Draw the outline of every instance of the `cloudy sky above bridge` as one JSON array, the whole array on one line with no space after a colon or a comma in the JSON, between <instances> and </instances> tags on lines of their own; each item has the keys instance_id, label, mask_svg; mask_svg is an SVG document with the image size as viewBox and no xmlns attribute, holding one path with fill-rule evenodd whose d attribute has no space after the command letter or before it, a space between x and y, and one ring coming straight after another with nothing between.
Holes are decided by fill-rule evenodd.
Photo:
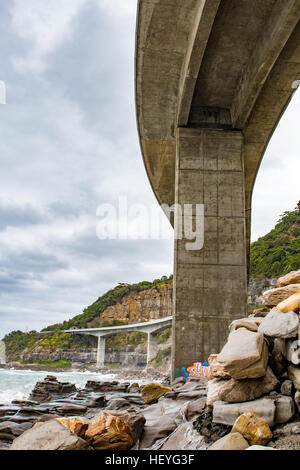
<instances>
[{"instance_id":1,"label":"cloudy sky above bridge","mask_svg":"<svg viewBox=\"0 0 300 470\"><path fill-rule=\"evenodd\" d=\"M0 105L0 172L1 176L0 195L0 337L14 329L37 329L71 317L119 282L134 282L153 279L172 272L172 240L99 240L96 235L96 211L99 204L108 203L117 204L119 196L127 196L129 205L136 202L151 205L156 203L145 173L139 147L135 118L134 91L134 57L136 0L18 0L11 0L0 5L1 61L1 77L7 88L7 105ZM298 92L279 126L266 154L255 188L253 210L253 240L267 232L285 210L292 210L299 199L300 160L299 155L300 135L299 130L300 96Z\"/></svg>"}]
</instances>

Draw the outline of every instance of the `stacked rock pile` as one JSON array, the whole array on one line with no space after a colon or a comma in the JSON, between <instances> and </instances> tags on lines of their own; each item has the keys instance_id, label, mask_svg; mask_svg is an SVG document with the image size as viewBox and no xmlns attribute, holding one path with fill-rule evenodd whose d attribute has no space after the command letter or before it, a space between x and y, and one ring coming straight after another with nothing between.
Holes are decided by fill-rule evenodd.
<instances>
[{"instance_id":1,"label":"stacked rock pile","mask_svg":"<svg viewBox=\"0 0 300 470\"><path fill-rule=\"evenodd\" d=\"M229 336L227 342L219 354L210 355L209 361L207 395L207 406L212 408L212 422L234 427L230 434L235 433L237 429L241 429L241 421L248 430L250 421L253 429L263 427L265 432L259 431L263 438L256 443L255 438L250 440L252 444L265 444L272 439L271 429L276 425L286 423L300 412L300 352L299 329L300 287L300 270L291 273L279 279L275 288L267 291L263 294L265 308L254 311L249 317L234 321L230 326ZM228 435L224 437L222 442L214 444L215 448L228 445L231 449L234 441L244 445L239 437L230 435L230 443ZM245 439L245 432L241 435Z\"/></svg>"}]
</instances>

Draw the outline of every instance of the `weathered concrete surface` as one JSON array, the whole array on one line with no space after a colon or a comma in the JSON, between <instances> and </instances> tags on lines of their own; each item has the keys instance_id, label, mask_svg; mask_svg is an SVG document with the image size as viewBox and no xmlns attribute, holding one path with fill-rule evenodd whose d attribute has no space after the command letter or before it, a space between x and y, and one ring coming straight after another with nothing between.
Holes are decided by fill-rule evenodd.
<instances>
[{"instance_id":1,"label":"weathered concrete surface","mask_svg":"<svg viewBox=\"0 0 300 470\"><path fill-rule=\"evenodd\" d=\"M175 376L179 375L182 367L187 367L195 361L207 360L211 353L218 353L222 347L228 334L228 327L232 320L246 315L247 283L245 229L243 159L243 139L241 133L199 129L179 129L177 137L176 186L176 203L181 205L188 204L205 204L204 249L196 251L186 249L187 238L175 240L175 264L173 336L175 346L173 356L173 369ZM182 223L178 218L176 223Z\"/></svg>"},{"instance_id":2,"label":"weathered concrete surface","mask_svg":"<svg viewBox=\"0 0 300 470\"><path fill-rule=\"evenodd\" d=\"M171 205L176 201L189 201L205 204L205 229L206 245L201 252L185 253L181 244L176 243L175 265L174 370L190 364L195 360L207 359L209 353L217 353L224 340L225 326L235 318L236 310L241 309L236 317L241 317L245 311L244 286L247 263L244 258L249 257L252 190L260 163L270 138L297 86L300 75L300 0L184 0L139 0L136 42L136 89L137 119L143 157L151 185L159 202ZM216 149L217 128L222 135L228 134L228 141ZM210 154L210 166L201 168L201 157L206 153ZM240 152L241 167L232 167L232 157ZM221 155L221 168L213 167ZM232 184L232 196L227 194L228 184ZM183 167L176 167L176 155ZM188 135L191 143L184 149ZM240 141L240 150L230 151L237 146ZM178 358L185 349L186 357Z\"/></svg>"}]
</instances>

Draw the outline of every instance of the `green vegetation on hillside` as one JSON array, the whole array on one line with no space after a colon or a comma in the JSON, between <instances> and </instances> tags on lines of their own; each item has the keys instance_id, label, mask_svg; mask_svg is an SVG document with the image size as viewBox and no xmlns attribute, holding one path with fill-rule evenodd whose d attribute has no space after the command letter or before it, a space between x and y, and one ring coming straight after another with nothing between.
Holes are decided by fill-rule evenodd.
<instances>
[{"instance_id":1,"label":"green vegetation on hillside","mask_svg":"<svg viewBox=\"0 0 300 470\"><path fill-rule=\"evenodd\" d=\"M291 271L300 269L300 200L294 211L288 211L283 214L274 228L267 234L251 244L251 258L250 273L251 277L277 277L286 274Z\"/></svg>"},{"instance_id":2,"label":"green vegetation on hillside","mask_svg":"<svg viewBox=\"0 0 300 470\"><path fill-rule=\"evenodd\" d=\"M164 276L151 282L145 281L135 284L119 283L115 288L110 290L100 297L80 314L67 321L57 324L51 325L43 329L41 333L34 331L29 332L13 331L5 336L3 339L6 345L6 349L8 358L13 358L20 355L25 349L29 352L34 350L37 346L42 349L53 351L57 349L63 349L95 347L96 343L93 337L68 334L61 330L76 328L83 328L88 327L90 322L101 316L101 313L108 307L122 301L125 296L133 292L138 292L150 289L156 287L158 288L166 284L172 283L173 277L172 275L168 277ZM132 333L119 333L107 338L107 347L116 348L130 346L135 347L140 344L144 344L147 338L143 333L137 332ZM101 326L119 326L127 323L116 320L112 322L105 320L101 322Z\"/></svg>"}]
</instances>

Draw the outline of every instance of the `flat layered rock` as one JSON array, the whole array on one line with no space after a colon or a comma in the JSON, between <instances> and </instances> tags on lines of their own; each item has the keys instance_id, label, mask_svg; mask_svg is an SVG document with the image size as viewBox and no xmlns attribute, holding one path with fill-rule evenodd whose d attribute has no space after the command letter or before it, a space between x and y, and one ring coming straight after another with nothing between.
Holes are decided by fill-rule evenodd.
<instances>
[{"instance_id":1,"label":"flat layered rock","mask_svg":"<svg viewBox=\"0 0 300 470\"><path fill-rule=\"evenodd\" d=\"M219 391L219 400L231 403L236 403L250 401L254 400L274 390L279 387L280 383L275 376L272 371L268 366L266 374L264 377L256 379L247 379L236 381L238 380L232 379L227 381L223 381Z\"/></svg>"},{"instance_id":2,"label":"flat layered rock","mask_svg":"<svg viewBox=\"0 0 300 470\"><path fill-rule=\"evenodd\" d=\"M277 282L276 287L283 287L287 285L294 284L300 284L300 270L296 270L298 271L293 271L284 276L280 277Z\"/></svg>"},{"instance_id":3,"label":"flat layered rock","mask_svg":"<svg viewBox=\"0 0 300 470\"><path fill-rule=\"evenodd\" d=\"M264 292L262 298L263 296L263 302L266 306L270 307L274 307L278 305L280 303L284 301L297 292L299 293L300 291L300 283L298 284L293 284L282 287L271 289Z\"/></svg>"},{"instance_id":4,"label":"flat layered rock","mask_svg":"<svg viewBox=\"0 0 300 470\"><path fill-rule=\"evenodd\" d=\"M275 418L276 406L274 401L266 398L261 398L256 400L243 403L227 403L220 401L214 403L213 414L213 422L227 425L232 426L238 417L242 414L249 411L253 411L265 419L269 426L273 426L275 422Z\"/></svg>"},{"instance_id":5,"label":"flat layered rock","mask_svg":"<svg viewBox=\"0 0 300 470\"><path fill-rule=\"evenodd\" d=\"M258 329L258 332L270 337L287 339L296 337L298 333L299 322L299 318L297 314L292 311L286 313L282 313L281 311L276 309L272 309L268 314L262 321Z\"/></svg>"},{"instance_id":6,"label":"flat layered rock","mask_svg":"<svg viewBox=\"0 0 300 470\"><path fill-rule=\"evenodd\" d=\"M33 428L29 429L14 440L9 450L86 450L90 448L87 442L74 434L66 427L56 420L52 420Z\"/></svg>"},{"instance_id":7,"label":"flat layered rock","mask_svg":"<svg viewBox=\"0 0 300 470\"><path fill-rule=\"evenodd\" d=\"M268 359L268 349L264 340L264 334L252 332L245 329L239 329L230 333L227 342L218 356L218 361L225 369L229 373L231 377L236 379L255 378L265 376Z\"/></svg>"}]
</instances>

